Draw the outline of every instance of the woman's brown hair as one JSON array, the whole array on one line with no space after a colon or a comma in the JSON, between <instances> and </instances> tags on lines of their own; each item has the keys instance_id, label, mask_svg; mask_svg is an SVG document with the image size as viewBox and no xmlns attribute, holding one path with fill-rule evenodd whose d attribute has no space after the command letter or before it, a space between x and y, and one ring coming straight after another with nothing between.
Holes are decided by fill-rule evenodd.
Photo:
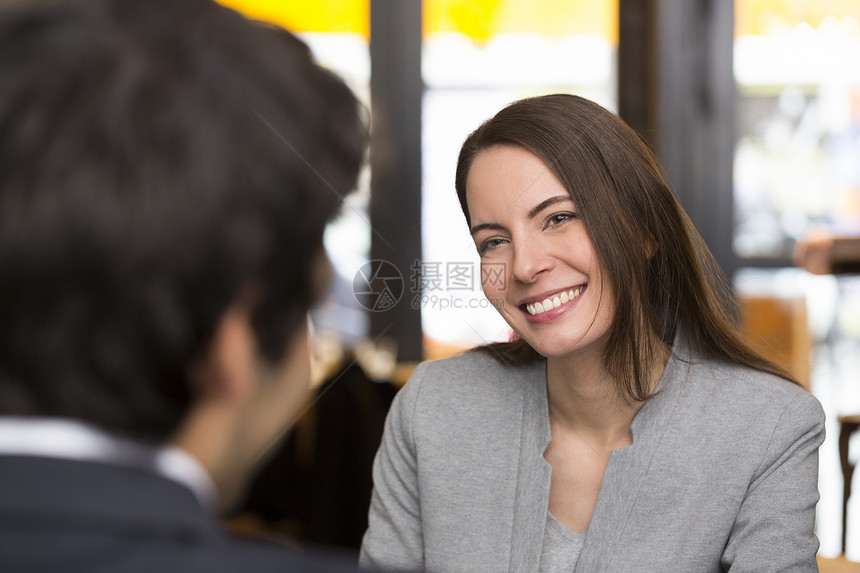
<instances>
[{"instance_id":1,"label":"woman's brown hair","mask_svg":"<svg viewBox=\"0 0 860 573\"><path fill-rule=\"evenodd\" d=\"M569 94L555 94L516 101L483 124L466 139L459 156L455 185L467 223L471 225L466 194L467 179L472 162L480 152L498 145L516 145L533 153L549 167L567 189L588 232L614 298L615 311L603 357L608 371L617 381L619 394L637 401L648 399L652 382L646 377L649 359L671 345L677 331L683 332L690 345L702 355L769 372L793 381L783 369L760 356L743 341L735 325L733 293L711 253L663 179L656 158L638 134L617 117L594 102ZM541 358L523 339L479 347L506 363L521 364Z\"/></svg>"}]
</instances>

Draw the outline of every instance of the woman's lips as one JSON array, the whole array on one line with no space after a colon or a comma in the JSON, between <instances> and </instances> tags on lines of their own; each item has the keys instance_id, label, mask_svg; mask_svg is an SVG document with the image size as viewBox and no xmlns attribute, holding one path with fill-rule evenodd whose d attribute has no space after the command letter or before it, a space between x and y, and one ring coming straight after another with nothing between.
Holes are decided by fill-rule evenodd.
<instances>
[{"instance_id":1,"label":"woman's lips","mask_svg":"<svg viewBox=\"0 0 860 573\"><path fill-rule=\"evenodd\" d=\"M538 316L551 311L563 305L579 298L587 285L581 285L578 287L570 289L545 298L541 301L525 304L525 311L532 316Z\"/></svg>"}]
</instances>

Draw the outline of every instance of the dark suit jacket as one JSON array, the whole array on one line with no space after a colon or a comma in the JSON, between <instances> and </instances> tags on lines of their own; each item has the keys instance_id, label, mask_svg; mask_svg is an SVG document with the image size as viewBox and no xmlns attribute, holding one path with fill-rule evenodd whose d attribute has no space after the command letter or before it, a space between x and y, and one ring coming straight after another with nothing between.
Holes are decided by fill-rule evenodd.
<instances>
[{"instance_id":1,"label":"dark suit jacket","mask_svg":"<svg viewBox=\"0 0 860 573\"><path fill-rule=\"evenodd\" d=\"M178 483L142 471L97 463L19 456L0 456L0 572L80 572L87 571L159 573L170 572L243 572L247 571L310 572L331 572L348 570L264 541L235 538L223 531L216 520L203 509L191 491Z\"/></svg>"}]
</instances>

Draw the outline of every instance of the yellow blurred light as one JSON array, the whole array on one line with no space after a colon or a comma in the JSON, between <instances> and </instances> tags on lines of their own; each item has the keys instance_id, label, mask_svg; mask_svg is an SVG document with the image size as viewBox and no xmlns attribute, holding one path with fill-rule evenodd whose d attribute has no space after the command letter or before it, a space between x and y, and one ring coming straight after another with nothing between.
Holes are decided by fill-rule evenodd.
<instances>
[{"instance_id":1,"label":"yellow blurred light","mask_svg":"<svg viewBox=\"0 0 860 573\"><path fill-rule=\"evenodd\" d=\"M530 33L548 36L564 36L576 34L598 34L615 44L618 36L618 0L423 0L423 26L425 35L440 32L458 32L478 41L485 41L494 35L508 33ZM274 23L296 32L330 32L355 33L369 38L369 0L316 0L307 3L289 2L282 0L217 0L222 4L238 11L249 17Z\"/></svg>"},{"instance_id":2,"label":"yellow blurred light","mask_svg":"<svg viewBox=\"0 0 860 573\"><path fill-rule=\"evenodd\" d=\"M735 35L769 35L782 32L787 28L795 29L804 22L814 29L818 29L826 20L834 18L838 19L849 18L860 20L860 3L856 0L735 0Z\"/></svg>"},{"instance_id":3,"label":"yellow blurred light","mask_svg":"<svg viewBox=\"0 0 860 573\"><path fill-rule=\"evenodd\" d=\"M618 29L618 0L424 0L424 35L440 32L459 32L477 41L487 41L495 34L518 33L529 33L557 37L578 34L594 34L603 36L613 43L617 43Z\"/></svg>"},{"instance_id":4,"label":"yellow blurred light","mask_svg":"<svg viewBox=\"0 0 860 573\"><path fill-rule=\"evenodd\" d=\"M238 11L250 18L262 20L276 24L295 32L331 32L360 34L366 38L369 37L369 0L315 0L308 2L287 2L283 0L217 0L222 4Z\"/></svg>"}]
</instances>

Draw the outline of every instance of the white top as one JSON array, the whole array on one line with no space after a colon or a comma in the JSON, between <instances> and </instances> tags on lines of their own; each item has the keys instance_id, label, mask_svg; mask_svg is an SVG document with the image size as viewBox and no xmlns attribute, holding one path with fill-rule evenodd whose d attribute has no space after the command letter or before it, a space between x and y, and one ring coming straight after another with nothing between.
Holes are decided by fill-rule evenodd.
<instances>
[{"instance_id":1,"label":"white top","mask_svg":"<svg viewBox=\"0 0 860 573\"><path fill-rule=\"evenodd\" d=\"M67 419L53 418L0 417L0 455L20 455L105 463L152 472L183 485L193 492L204 508L214 512L217 507L217 491L210 475L196 459L177 447L166 445L153 445L115 437L96 427L82 422Z\"/></svg>"},{"instance_id":2,"label":"white top","mask_svg":"<svg viewBox=\"0 0 860 573\"><path fill-rule=\"evenodd\" d=\"M574 570L584 543L586 532L575 532L563 524L548 511L547 516L539 567L539 573L568 573Z\"/></svg>"}]
</instances>

